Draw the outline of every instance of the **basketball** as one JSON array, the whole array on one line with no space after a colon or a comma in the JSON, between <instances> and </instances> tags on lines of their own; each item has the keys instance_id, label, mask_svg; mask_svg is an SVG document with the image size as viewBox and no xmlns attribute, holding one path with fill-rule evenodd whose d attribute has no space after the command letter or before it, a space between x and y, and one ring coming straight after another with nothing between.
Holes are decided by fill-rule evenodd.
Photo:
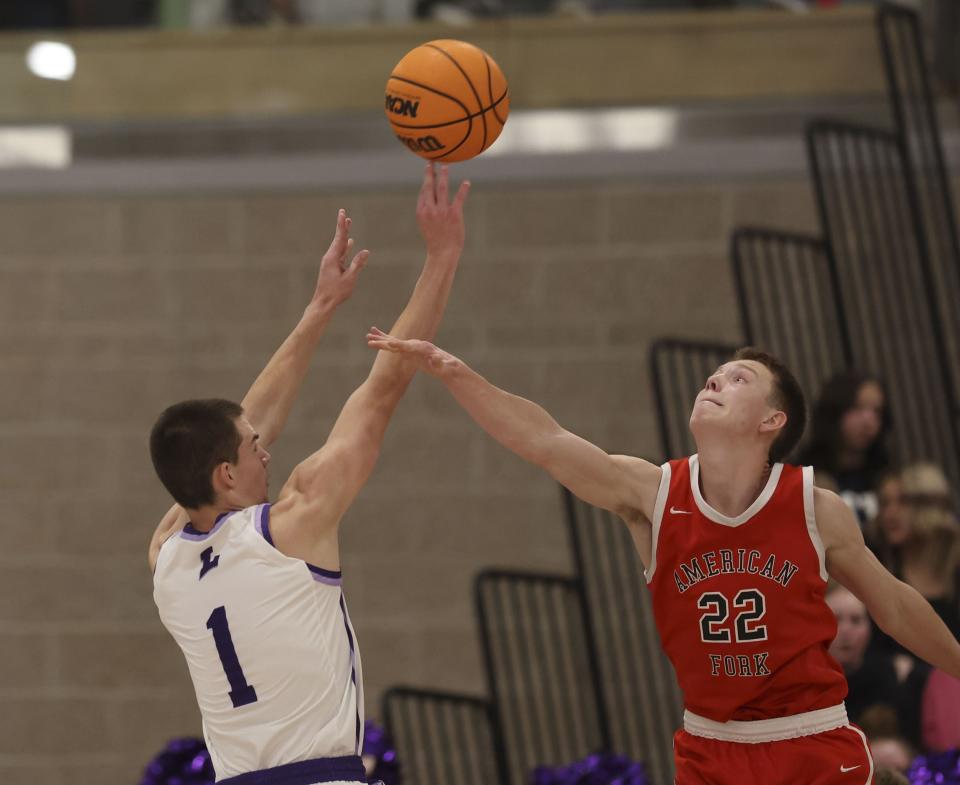
<instances>
[{"instance_id":1,"label":"basketball","mask_svg":"<svg viewBox=\"0 0 960 785\"><path fill-rule=\"evenodd\" d=\"M477 156L491 145L501 133L509 111L508 85L502 71L489 55L474 45L458 40L440 39L423 44L412 50L397 63L388 80L385 93L385 111L396 137L411 151L426 159L447 162L463 161Z\"/></svg>"}]
</instances>

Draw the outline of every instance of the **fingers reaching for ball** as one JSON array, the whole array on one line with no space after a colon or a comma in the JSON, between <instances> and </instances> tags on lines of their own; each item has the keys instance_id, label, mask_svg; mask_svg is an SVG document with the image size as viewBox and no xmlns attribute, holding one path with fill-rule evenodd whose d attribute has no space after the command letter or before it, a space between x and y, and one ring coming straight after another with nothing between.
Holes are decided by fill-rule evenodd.
<instances>
[{"instance_id":1,"label":"fingers reaching for ball","mask_svg":"<svg viewBox=\"0 0 960 785\"><path fill-rule=\"evenodd\" d=\"M443 205L448 205L449 188L448 184L449 180L449 167L445 164L441 164L439 177L436 180L436 202Z\"/></svg>"},{"instance_id":2,"label":"fingers reaching for ball","mask_svg":"<svg viewBox=\"0 0 960 785\"><path fill-rule=\"evenodd\" d=\"M418 200L418 210L427 207L436 203L434 162L428 162L426 166Z\"/></svg>"},{"instance_id":3,"label":"fingers reaching for ball","mask_svg":"<svg viewBox=\"0 0 960 785\"><path fill-rule=\"evenodd\" d=\"M472 183L468 180L466 180L461 183L453 200L453 206L461 212L465 203Z\"/></svg>"},{"instance_id":4,"label":"fingers reaching for ball","mask_svg":"<svg viewBox=\"0 0 960 785\"><path fill-rule=\"evenodd\" d=\"M356 278L366 265L369 259L370 254L369 250L364 249L356 254L350 264L346 269L344 273L353 277L355 282Z\"/></svg>"},{"instance_id":5,"label":"fingers reaching for ball","mask_svg":"<svg viewBox=\"0 0 960 785\"><path fill-rule=\"evenodd\" d=\"M327 251L322 257L315 290L311 302L312 309L321 311L331 306L335 307L350 297L356 284L359 274L369 261L369 251L365 249L355 254L348 264L349 256L356 242L348 235L353 222L342 207L338 212L334 237Z\"/></svg>"},{"instance_id":6,"label":"fingers reaching for ball","mask_svg":"<svg viewBox=\"0 0 960 785\"><path fill-rule=\"evenodd\" d=\"M384 344L389 336L381 330L375 326L372 326L368 332L366 337L368 345L372 347L376 344L375 348L383 348L380 344Z\"/></svg>"},{"instance_id":7,"label":"fingers reaching for ball","mask_svg":"<svg viewBox=\"0 0 960 785\"><path fill-rule=\"evenodd\" d=\"M349 233L352 222L346 213L346 209L340 208L337 215L337 219L334 236L328 249L324 257L342 257L346 252L349 239Z\"/></svg>"},{"instance_id":8,"label":"fingers reaching for ball","mask_svg":"<svg viewBox=\"0 0 960 785\"><path fill-rule=\"evenodd\" d=\"M460 185L451 203L449 195L449 168L447 164L431 162L426 165L418 200L418 209L436 206L443 207L449 205L461 209L465 203L470 186L470 180L464 180Z\"/></svg>"},{"instance_id":9,"label":"fingers reaching for ball","mask_svg":"<svg viewBox=\"0 0 960 785\"><path fill-rule=\"evenodd\" d=\"M368 332L366 338L368 347L380 351L388 352L392 354L401 355L400 359L414 362L419 369L440 377L444 372L455 368L458 360L437 347L429 341L417 339L398 339L384 332L373 325Z\"/></svg>"},{"instance_id":10,"label":"fingers reaching for ball","mask_svg":"<svg viewBox=\"0 0 960 785\"><path fill-rule=\"evenodd\" d=\"M392 337L375 326L372 326L368 332L366 338L368 347L376 349L398 353L404 350L401 344L406 343Z\"/></svg>"},{"instance_id":11,"label":"fingers reaching for ball","mask_svg":"<svg viewBox=\"0 0 960 785\"><path fill-rule=\"evenodd\" d=\"M427 355L434 349L433 345L426 341L414 339L398 339L384 332L375 326L372 326L366 336L368 347L397 354L411 355L415 359L419 359Z\"/></svg>"},{"instance_id":12,"label":"fingers reaching for ball","mask_svg":"<svg viewBox=\"0 0 960 785\"><path fill-rule=\"evenodd\" d=\"M463 209L469 190L469 182L465 181L461 184L452 202L449 197L449 167L445 164L438 165L432 162L426 168L417 206L417 221L422 235L425 239L429 255L441 254L446 258L456 261L463 249L465 236Z\"/></svg>"}]
</instances>

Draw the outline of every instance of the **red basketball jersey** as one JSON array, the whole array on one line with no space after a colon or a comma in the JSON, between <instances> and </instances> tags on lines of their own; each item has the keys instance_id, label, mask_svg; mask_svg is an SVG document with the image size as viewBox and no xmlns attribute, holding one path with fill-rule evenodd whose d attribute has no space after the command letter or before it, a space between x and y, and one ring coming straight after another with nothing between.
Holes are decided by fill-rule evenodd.
<instances>
[{"instance_id":1,"label":"red basketball jersey","mask_svg":"<svg viewBox=\"0 0 960 785\"><path fill-rule=\"evenodd\" d=\"M665 464L654 513L651 563L646 572L655 618L665 651L674 666L687 710L717 722L769 719L839 705L848 691L843 671L827 650L837 631L836 620L824 600L827 577L823 547L814 520L813 469L775 464L760 497L738 518L725 517L707 504L700 491L697 455Z\"/></svg>"}]
</instances>

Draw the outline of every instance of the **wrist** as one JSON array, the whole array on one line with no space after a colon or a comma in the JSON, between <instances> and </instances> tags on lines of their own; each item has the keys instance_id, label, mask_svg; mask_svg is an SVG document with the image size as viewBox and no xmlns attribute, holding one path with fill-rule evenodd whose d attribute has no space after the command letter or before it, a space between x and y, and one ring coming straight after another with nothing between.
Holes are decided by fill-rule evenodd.
<instances>
[{"instance_id":1,"label":"wrist","mask_svg":"<svg viewBox=\"0 0 960 785\"><path fill-rule=\"evenodd\" d=\"M462 251L461 247L453 248L448 247L434 248L427 248L427 265L441 265L447 267L456 266L459 261Z\"/></svg>"},{"instance_id":2,"label":"wrist","mask_svg":"<svg viewBox=\"0 0 960 785\"><path fill-rule=\"evenodd\" d=\"M333 298L319 294L311 300L306 308L303 315L302 321L309 325L321 326L326 324L332 316L338 304Z\"/></svg>"},{"instance_id":3,"label":"wrist","mask_svg":"<svg viewBox=\"0 0 960 785\"><path fill-rule=\"evenodd\" d=\"M436 374L440 380L447 384L454 384L465 376L468 369L465 363L455 356L449 355L442 359L437 369Z\"/></svg>"}]
</instances>

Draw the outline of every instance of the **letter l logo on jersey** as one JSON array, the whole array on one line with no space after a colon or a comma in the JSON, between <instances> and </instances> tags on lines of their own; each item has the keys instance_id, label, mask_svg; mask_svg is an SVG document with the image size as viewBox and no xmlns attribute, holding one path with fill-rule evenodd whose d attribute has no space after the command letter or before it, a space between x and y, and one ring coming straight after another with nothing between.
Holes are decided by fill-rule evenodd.
<instances>
[{"instance_id":1,"label":"letter l logo on jersey","mask_svg":"<svg viewBox=\"0 0 960 785\"><path fill-rule=\"evenodd\" d=\"M205 549L201 554L202 565L198 580L203 578L208 572L218 566L220 556L218 555L212 558L213 550L212 546Z\"/></svg>"}]
</instances>

